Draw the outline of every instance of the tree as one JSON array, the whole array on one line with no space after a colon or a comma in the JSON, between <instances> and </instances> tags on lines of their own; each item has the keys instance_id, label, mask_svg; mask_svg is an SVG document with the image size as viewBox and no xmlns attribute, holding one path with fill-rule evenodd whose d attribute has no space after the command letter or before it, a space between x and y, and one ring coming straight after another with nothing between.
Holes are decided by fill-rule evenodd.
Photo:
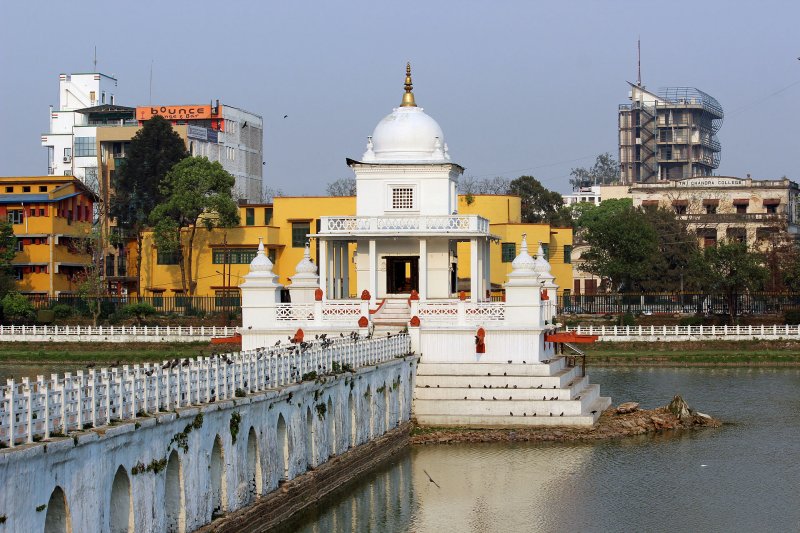
<instances>
[{"instance_id":1,"label":"tree","mask_svg":"<svg viewBox=\"0 0 800 533\"><path fill-rule=\"evenodd\" d=\"M597 156L596 160L593 166L589 168L573 168L570 173L572 177L569 181L575 191L582 187L596 185L611 185L620 183L620 171L619 164L611 153L606 152Z\"/></svg>"},{"instance_id":2,"label":"tree","mask_svg":"<svg viewBox=\"0 0 800 533\"><path fill-rule=\"evenodd\" d=\"M110 216L116 218L118 227L135 235L137 246L137 267L138 287L141 281L142 232L147 227L150 215L155 207L164 200L161 184L167 174L173 166L188 155L183 141L167 120L159 116L155 116L145 122L143 126L132 139L128 155L114 175L111 183L113 191L111 198Z\"/></svg>"},{"instance_id":3,"label":"tree","mask_svg":"<svg viewBox=\"0 0 800 533\"><path fill-rule=\"evenodd\" d=\"M629 200L603 202L594 209L587 212L580 222L584 229L584 237L590 248L581 256L584 261L581 269L601 277L617 291L631 291L640 289L644 280L650 276L653 270L652 262L658 251L658 235L642 210L633 208Z\"/></svg>"},{"instance_id":4,"label":"tree","mask_svg":"<svg viewBox=\"0 0 800 533\"><path fill-rule=\"evenodd\" d=\"M559 193L546 189L538 180L531 176L522 176L510 182L509 187L509 193L521 196L521 214L522 222L531 223L548 222L552 219L560 219L559 211L563 205L563 199Z\"/></svg>"},{"instance_id":5,"label":"tree","mask_svg":"<svg viewBox=\"0 0 800 533\"><path fill-rule=\"evenodd\" d=\"M678 219L673 211L660 208L644 208L643 212L648 222L653 228L657 236L657 252L653 258L648 276L641 283L642 290L653 292L662 292L681 291L688 287L696 287L697 279L693 274L692 265L696 258L695 256L700 253L696 237L688 231L686 224Z\"/></svg>"},{"instance_id":6,"label":"tree","mask_svg":"<svg viewBox=\"0 0 800 533\"><path fill-rule=\"evenodd\" d=\"M0 301L0 305L2 308L4 318L11 321L31 321L35 316L35 310L33 305L27 297L15 291L10 291Z\"/></svg>"},{"instance_id":7,"label":"tree","mask_svg":"<svg viewBox=\"0 0 800 533\"><path fill-rule=\"evenodd\" d=\"M178 253L181 274L182 286L186 294L193 296L196 284L192 270L193 244L197 228L201 225L209 231L217 227L230 227L239 223L238 206L230 194L236 180L231 174L224 170L219 162L212 162L204 157L188 157L176 165L166 175L161 185L161 190L164 200L153 209L150 220L154 227L154 239L159 250Z\"/></svg>"},{"instance_id":8,"label":"tree","mask_svg":"<svg viewBox=\"0 0 800 533\"><path fill-rule=\"evenodd\" d=\"M695 266L704 289L710 292L723 292L726 296L729 315L732 323L737 313L737 295L745 291L759 289L768 276L768 271L762 264L762 255L748 251L746 243L733 241L723 241L714 246L706 247Z\"/></svg>"},{"instance_id":9,"label":"tree","mask_svg":"<svg viewBox=\"0 0 800 533\"><path fill-rule=\"evenodd\" d=\"M0 298L1 298L16 288L16 281L14 275L12 262L16 254L16 245L17 239L13 232L13 226L6 220L0 220Z\"/></svg>"},{"instance_id":10,"label":"tree","mask_svg":"<svg viewBox=\"0 0 800 533\"><path fill-rule=\"evenodd\" d=\"M353 177L347 177L345 178L341 178L327 184L326 189L326 195L331 196L341 197L348 196L356 196L356 179Z\"/></svg>"},{"instance_id":11,"label":"tree","mask_svg":"<svg viewBox=\"0 0 800 533\"><path fill-rule=\"evenodd\" d=\"M485 194L489 194L500 195L509 194L510 182L507 178L499 177L478 179L470 176L461 179L458 184L459 192L466 195Z\"/></svg>"},{"instance_id":12,"label":"tree","mask_svg":"<svg viewBox=\"0 0 800 533\"><path fill-rule=\"evenodd\" d=\"M104 238L104 232L101 224L94 227L90 236L79 241L75 247L78 254L91 256L91 260L76 277L77 287L77 293L85 303L92 317L94 326L98 326L98 321L102 312L102 296L106 294L106 284L103 276L102 259L107 243Z\"/></svg>"}]
</instances>

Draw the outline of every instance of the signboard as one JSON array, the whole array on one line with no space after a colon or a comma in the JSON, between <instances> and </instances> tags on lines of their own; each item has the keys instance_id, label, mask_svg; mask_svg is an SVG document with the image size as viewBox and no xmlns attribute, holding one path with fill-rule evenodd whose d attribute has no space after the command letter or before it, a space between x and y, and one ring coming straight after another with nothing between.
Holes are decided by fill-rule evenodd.
<instances>
[{"instance_id":1,"label":"signboard","mask_svg":"<svg viewBox=\"0 0 800 533\"><path fill-rule=\"evenodd\" d=\"M187 130L187 137L200 140L205 142L207 139L207 129L203 127L191 125L188 125Z\"/></svg>"},{"instance_id":2,"label":"signboard","mask_svg":"<svg viewBox=\"0 0 800 533\"><path fill-rule=\"evenodd\" d=\"M142 106L136 108L136 116L138 120L143 121L148 120L154 116L158 115L168 120L185 120L208 119L212 117L212 109L211 105L182 105L180 106Z\"/></svg>"},{"instance_id":3,"label":"signboard","mask_svg":"<svg viewBox=\"0 0 800 533\"><path fill-rule=\"evenodd\" d=\"M207 141L211 143L218 143L218 132L215 130L208 129L206 130L207 134Z\"/></svg>"},{"instance_id":4,"label":"signboard","mask_svg":"<svg viewBox=\"0 0 800 533\"><path fill-rule=\"evenodd\" d=\"M727 177L722 177L709 176L705 177L689 178L675 182L678 187L736 187L746 185L746 180Z\"/></svg>"}]
</instances>

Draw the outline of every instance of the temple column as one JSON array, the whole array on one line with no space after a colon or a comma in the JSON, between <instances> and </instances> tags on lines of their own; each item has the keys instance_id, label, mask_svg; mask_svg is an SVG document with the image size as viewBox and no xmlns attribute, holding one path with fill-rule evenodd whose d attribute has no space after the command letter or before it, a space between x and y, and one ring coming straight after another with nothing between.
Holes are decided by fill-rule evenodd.
<instances>
[{"instance_id":1,"label":"temple column","mask_svg":"<svg viewBox=\"0 0 800 533\"><path fill-rule=\"evenodd\" d=\"M328 264L327 255L327 240L320 239L319 244L319 252L318 263L320 288L324 290L323 299L327 299L329 295L328 292L327 269Z\"/></svg>"},{"instance_id":2,"label":"temple column","mask_svg":"<svg viewBox=\"0 0 800 533\"><path fill-rule=\"evenodd\" d=\"M371 299L370 303L373 307L376 303L377 295L377 290L378 262L376 241L372 238L369 242L369 290Z\"/></svg>"},{"instance_id":3,"label":"temple column","mask_svg":"<svg viewBox=\"0 0 800 533\"><path fill-rule=\"evenodd\" d=\"M334 299L341 299L342 295L341 286L342 273L341 272L341 243L338 241L334 241L333 246L332 260L333 262L333 295Z\"/></svg>"},{"instance_id":4,"label":"temple column","mask_svg":"<svg viewBox=\"0 0 800 533\"><path fill-rule=\"evenodd\" d=\"M419 242L418 280L419 286L419 295L421 300L426 300L428 296L427 290L428 280L427 239L421 238Z\"/></svg>"},{"instance_id":5,"label":"temple column","mask_svg":"<svg viewBox=\"0 0 800 533\"><path fill-rule=\"evenodd\" d=\"M491 291L492 288L491 283L491 241L485 238L484 243L484 268L483 277L484 281L485 289Z\"/></svg>"},{"instance_id":6,"label":"temple column","mask_svg":"<svg viewBox=\"0 0 800 533\"><path fill-rule=\"evenodd\" d=\"M477 303L480 289L479 250L479 244L477 238L474 237L470 239L470 294L471 292L470 300Z\"/></svg>"},{"instance_id":7,"label":"temple column","mask_svg":"<svg viewBox=\"0 0 800 533\"><path fill-rule=\"evenodd\" d=\"M342 269L343 279L342 286L343 298L350 298L349 283L349 277L351 261L352 260L349 249L349 243L345 242L343 245L343 271Z\"/></svg>"}]
</instances>

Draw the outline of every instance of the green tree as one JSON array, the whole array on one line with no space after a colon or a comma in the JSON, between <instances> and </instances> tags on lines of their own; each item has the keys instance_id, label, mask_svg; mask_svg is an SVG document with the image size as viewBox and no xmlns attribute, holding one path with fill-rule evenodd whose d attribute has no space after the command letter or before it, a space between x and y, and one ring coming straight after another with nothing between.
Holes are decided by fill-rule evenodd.
<instances>
[{"instance_id":1,"label":"green tree","mask_svg":"<svg viewBox=\"0 0 800 533\"><path fill-rule=\"evenodd\" d=\"M341 197L348 196L356 196L356 179L353 177L347 177L338 179L327 184L326 189L326 195L331 196Z\"/></svg>"},{"instance_id":2,"label":"green tree","mask_svg":"<svg viewBox=\"0 0 800 533\"><path fill-rule=\"evenodd\" d=\"M33 305L27 297L15 291L10 291L0 301L2 307L4 318L11 321L31 321L35 316L35 311Z\"/></svg>"},{"instance_id":3,"label":"green tree","mask_svg":"<svg viewBox=\"0 0 800 533\"><path fill-rule=\"evenodd\" d=\"M579 222L583 227L583 235L590 248L581 256L584 262L581 268L604 279L615 291L629 291L640 290L643 282L651 275L653 268L652 264L655 256L658 252L658 235L642 210L633 208L629 201L605 201L594 209L587 211Z\"/></svg>"},{"instance_id":4,"label":"green tree","mask_svg":"<svg viewBox=\"0 0 800 533\"><path fill-rule=\"evenodd\" d=\"M678 219L673 211L665 209L648 207L643 210L648 223L653 227L657 236L657 243L658 249L651 262L649 274L640 283L642 290L653 292L679 291L689 288L697 288L697 280L692 267L693 263L700 252L697 242L697 237L689 232L684 222Z\"/></svg>"},{"instance_id":5,"label":"green tree","mask_svg":"<svg viewBox=\"0 0 800 533\"><path fill-rule=\"evenodd\" d=\"M611 185L620 183L620 169L618 163L612 154L607 152L597 156L596 160L593 166L588 168L573 168L570 173L572 177L569 181L574 190L584 187L588 187L594 185Z\"/></svg>"},{"instance_id":6,"label":"green tree","mask_svg":"<svg viewBox=\"0 0 800 533\"><path fill-rule=\"evenodd\" d=\"M235 183L235 179L231 174L224 170L219 162L212 162L204 157L188 157L176 165L167 174L161 185L161 190L164 200L153 209L150 220L154 227L154 238L159 250L178 252L182 286L186 294L193 296L196 284L194 280L192 269L193 243L199 225L210 231L217 227L230 227L239 223L238 207L231 194L231 190Z\"/></svg>"},{"instance_id":7,"label":"green tree","mask_svg":"<svg viewBox=\"0 0 800 533\"><path fill-rule=\"evenodd\" d=\"M135 236L137 244L137 262L136 269L138 281L137 286L141 284L142 233L149 223L149 217L156 205L162 203L164 199L161 185L166 175L173 166L188 155L183 141L167 120L159 116L155 116L147 121L132 139L127 157L116 171L111 183L113 192L111 198L109 215L116 219L117 226Z\"/></svg>"},{"instance_id":8,"label":"green tree","mask_svg":"<svg viewBox=\"0 0 800 533\"><path fill-rule=\"evenodd\" d=\"M562 196L558 193L547 189L535 178L531 176L522 176L510 182L509 187L509 193L520 196L521 200L521 216L522 222L529 223L549 222L553 220L560 220L562 216L559 212L563 206Z\"/></svg>"},{"instance_id":9,"label":"green tree","mask_svg":"<svg viewBox=\"0 0 800 533\"><path fill-rule=\"evenodd\" d=\"M726 295L729 315L732 323L737 313L737 295L746 291L759 289L768 277L768 271L762 264L763 259L760 254L749 251L745 243L732 241L723 241L714 246L706 247L696 263L695 268L703 288L709 292L721 292Z\"/></svg>"},{"instance_id":10,"label":"green tree","mask_svg":"<svg viewBox=\"0 0 800 533\"><path fill-rule=\"evenodd\" d=\"M80 240L77 245L77 253L91 256L91 260L77 276L77 293L85 303L93 321L93 325L97 326L102 312L102 297L107 294L106 286L101 261L105 248L105 240L101 225L97 225L88 238Z\"/></svg>"},{"instance_id":11,"label":"green tree","mask_svg":"<svg viewBox=\"0 0 800 533\"><path fill-rule=\"evenodd\" d=\"M6 220L0 220L0 298L1 298L16 288L16 281L13 270L12 262L16 254L16 244L17 240L13 232L13 226Z\"/></svg>"}]
</instances>

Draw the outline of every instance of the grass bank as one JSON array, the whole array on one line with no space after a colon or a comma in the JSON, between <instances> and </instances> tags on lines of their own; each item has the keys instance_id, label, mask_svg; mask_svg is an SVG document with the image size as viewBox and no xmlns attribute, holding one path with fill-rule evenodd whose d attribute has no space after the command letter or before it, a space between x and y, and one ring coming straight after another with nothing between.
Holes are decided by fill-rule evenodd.
<instances>
[{"instance_id":1,"label":"grass bank","mask_svg":"<svg viewBox=\"0 0 800 533\"><path fill-rule=\"evenodd\" d=\"M649 366L800 366L800 341L777 340L773 341L754 340L742 341L711 340L707 341L653 342L600 342L587 346L587 365L596 366L636 365Z\"/></svg>"},{"instance_id":2,"label":"grass bank","mask_svg":"<svg viewBox=\"0 0 800 533\"><path fill-rule=\"evenodd\" d=\"M37 342L1 342L0 347L0 364L8 363L23 364L52 363L96 363L100 366L117 362L128 363L160 362L167 359L195 357L200 355L207 356L214 352L229 352L235 350L235 346L212 345L206 342L198 343L63 343Z\"/></svg>"}]
</instances>

